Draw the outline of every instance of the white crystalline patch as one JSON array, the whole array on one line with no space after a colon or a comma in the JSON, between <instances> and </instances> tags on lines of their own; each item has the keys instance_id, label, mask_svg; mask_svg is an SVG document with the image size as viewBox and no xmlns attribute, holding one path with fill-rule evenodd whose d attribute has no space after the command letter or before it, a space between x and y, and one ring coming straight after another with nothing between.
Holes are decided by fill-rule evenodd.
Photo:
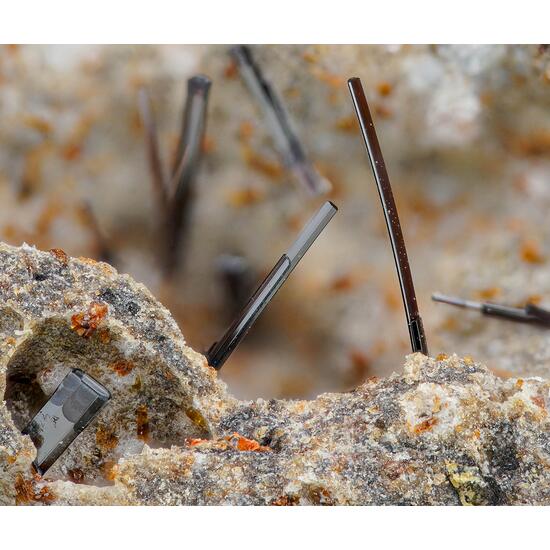
<instances>
[{"instance_id":1,"label":"white crystalline patch","mask_svg":"<svg viewBox=\"0 0 550 550\"><path fill-rule=\"evenodd\" d=\"M475 138L479 132L478 118L481 112L480 100L471 80L458 73L452 73L444 78L440 83L436 92L431 99L427 114L427 122L430 130L433 144L454 145L461 145L466 144Z\"/></svg>"},{"instance_id":2,"label":"white crystalline patch","mask_svg":"<svg viewBox=\"0 0 550 550\"><path fill-rule=\"evenodd\" d=\"M59 72L63 72L74 71L86 61L97 59L98 52L103 46L79 45L48 45L41 47L42 61L47 67Z\"/></svg>"},{"instance_id":3,"label":"white crystalline patch","mask_svg":"<svg viewBox=\"0 0 550 550\"><path fill-rule=\"evenodd\" d=\"M400 403L404 413L408 428L412 433L425 431L441 435L446 434L451 434L460 421L459 411L461 394L465 390L457 388L453 393L449 393L449 388L445 388L440 385L431 383L422 383L415 389L407 392ZM429 426L424 431L421 426Z\"/></svg>"},{"instance_id":4,"label":"white crystalline patch","mask_svg":"<svg viewBox=\"0 0 550 550\"><path fill-rule=\"evenodd\" d=\"M139 454L143 451L146 446L142 441L137 439L134 437L127 436L129 437L123 437L118 441L117 451L122 457L126 457Z\"/></svg>"},{"instance_id":5,"label":"white crystalline patch","mask_svg":"<svg viewBox=\"0 0 550 550\"><path fill-rule=\"evenodd\" d=\"M62 363L55 363L57 364L47 366L38 372L37 377L37 381L44 394L48 396L52 395L63 379L67 376L71 369Z\"/></svg>"},{"instance_id":6,"label":"white crystalline patch","mask_svg":"<svg viewBox=\"0 0 550 550\"><path fill-rule=\"evenodd\" d=\"M494 69L500 63L507 53L506 46L500 45L480 45L469 44L465 45L449 45L439 46L437 51L440 56L456 65L469 75L476 77Z\"/></svg>"},{"instance_id":7,"label":"white crystalline patch","mask_svg":"<svg viewBox=\"0 0 550 550\"><path fill-rule=\"evenodd\" d=\"M426 145L437 147L464 145L470 143L479 133L479 116L481 112L481 104L473 79L453 66L432 56L425 55L407 59L404 63L405 77L409 86L424 104L425 122L427 129L422 138Z\"/></svg>"},{"instance_id":8,"label":"white crystalline patch","mask_svg":"<svg viewBox=\"0 0 550 550\"><path fill-rule=\"evenodd\" d=\"M550 388L545 394L541 395L540 390L540 383L545 381L539 377L528 377L530 378L521 379L521 385L518 384L518 380L514 379L510 379L508 382L517 390L511 399L507 401L503 404L503 407L513 407L515 403L519 400L523 403L525 407L531 410L535 413L541 413L541 405L547 408L550 403Z\"/></svg>"},{"instance_id":9,"label":"white crystalline patch","mask_svg":"<svg viewBox=\"0 0 550 550\"><path fill-rule=\"evenodd\" d=\"M431 93L435 87L440 83L444 76L445 69L443 63L431 55L426 54L404 59L403 65L405 72L405 76L410 89L419 94Z\"/></svg>"},{"instance_id":10,"label":"white crystalline patch","mask_svg":"<svg viewBox=\"0 0 550 550\"><path fill-rule=\"evenodd\" d=\"M550 170L550 163L541 163L540 165L536 166L529 165L523 174L525 178L526 188L528 194L534 199L548 201L548 174Z\"/></svg>"},{"instance_id":11,"label":"white crystalline patch","mask_svg":"<svg viewBox=\"0 0 550 550\"><path fill-rule=\"evenodd\" d=\"M122 354L124 358L131 358L135 353L138 349L140 345L140 342L130 336L126 336L126 338L119 340L115 342L116 347ZM118 324L117 322L112 324Z\"/></svg>"}]
</instances>

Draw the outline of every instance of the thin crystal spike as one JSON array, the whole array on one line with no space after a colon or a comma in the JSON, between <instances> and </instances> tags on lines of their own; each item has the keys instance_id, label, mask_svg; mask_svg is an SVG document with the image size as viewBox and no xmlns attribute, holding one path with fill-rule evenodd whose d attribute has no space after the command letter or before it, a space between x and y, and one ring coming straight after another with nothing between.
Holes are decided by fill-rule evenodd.
<instances>
[{"instance_id":1,"label":"thin crystal spike","mask_svg":"<svg viewBox=\"0 0 550 550\"><path fill-rule=\"evenodd\" d=\"M361 82L359 78L352 78L348 80L348 85L377 186L382 205L393 253L403 300L409 333L413 352L420 352L428 356L428 348L421 318L419 313L413 281L404 240L389 178L368 104Z\"/></svg>"},{"instance_id":2,"label":"thin crystal spike","mask_svg":"<svg viewBox=\"0 0 550 550\"><path fill-rule=\"evenodd\" d=\"M166 225L166 244L165 271L169 276L181 263L182 245L189 223L193 191L193 183L196 177L202 156L202 149L206 128L206 119L209 91L211 87L211 80L201 74L188 79L188 87L181 132L176 158L168 193L169 204Z\"/></svg>"},{"instance_id":3,"label":"thin crystal spike","mask_svg":"<svg viewBox=\"0 0 550 550\"><path fill-rule=\"evenodd\" d=\"M310 194L317 195L324 194L330 190L331 184L321 176L309 160L302 145L293 128L286 109L269 81L265 78L261 69L254 59L251 50L248 46L240 45L231 49L230 53L237 64L241 75L250 92L255 98L261 109L276 146L286 167L295 173L298 179Z\"/></svg>"},{"instance_id":4,"label":"thin crystal spike","mask_svg":"<svg viewBox=\"0 0 550 550\"><path fill-rule=\"evenodd\" d=\"M443 303L465 308L478 310L484 315L502 318L518 322L537 324L546 326L550 326L550 312L533 304L528 304L523 308L512 307L504 305L487 302L477 302L449 296L438 293L432 294L432 300Z\"/></svg>"},{"instance_id":5,"label":"thin crystal spike","mask_svg":"<svg viewBox=\"0 0 550 550\"><path fill-rule=\"evenodd\" d=\"M482 303L474 301L461 299L462 298L454 297L450 296L439 293L432 293L432 300L435 301L469 309L480 310L482 309Z\"/></svg>"},{"instance_id":6,"label":"thin crystal spike","mask_svg":"<svg viewBox=\"0 0 550 550\"><path fill-rule=\"evenodd\" d=\"M246 335L264 309L289 276L300 260L337 211L337 207L330 202L326 202L306 225L296 240L287 251L283 254L274 267L257 289L235 320L227 330L221 339L213 344L206 354L209 365L219 371L227 359Z\"/></svg>"}]
</instances>

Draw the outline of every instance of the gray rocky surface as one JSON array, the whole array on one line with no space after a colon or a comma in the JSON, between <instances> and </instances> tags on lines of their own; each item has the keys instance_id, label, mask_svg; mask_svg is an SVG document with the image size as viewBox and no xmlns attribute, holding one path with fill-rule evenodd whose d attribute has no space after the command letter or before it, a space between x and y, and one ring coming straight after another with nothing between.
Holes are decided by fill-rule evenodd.
<instances>
[{"instance_id":1,"label":"gray rocky surface","mask_svg":"<svg viewBox=\"0 0 550 550\"><path fill-rule=\"evenodd\" d=\"M383 379L369 379L349 393L322 394L313 400L273 400L239 401L233 397L201 355L189 348L169 313L144 287L106 264L84 258L72 259L59 250L42 252L27 246L16 248L2 244L0 248L0 350L0 504L223 504L320 505L343 504L550 504L550 438L548 413L550 384L541 378L499 378L471 358L408 356L402 371ZM70 367L79 367L105 385L114 395L108 405L43 478L32 472L33 444L20 430Z\"/></svg>"}]
</instances>

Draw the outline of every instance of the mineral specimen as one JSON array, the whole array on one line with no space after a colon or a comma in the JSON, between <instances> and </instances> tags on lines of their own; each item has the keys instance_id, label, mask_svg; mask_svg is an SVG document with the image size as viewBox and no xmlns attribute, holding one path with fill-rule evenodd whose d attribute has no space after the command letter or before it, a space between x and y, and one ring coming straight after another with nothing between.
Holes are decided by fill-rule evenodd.
<instances>
[{"instance_id":1,"label":"mineral specimen","mask_svg":"<svg viewBox=\"0 0 550 550\"><path fill-rule=\"evenodd\" d=\"M434 290L472 299L482 298L517 307L531 301L550 308L550 225L547 220L550 207L550 48L537 45L252 45L253 56L279 97L310 160L333 185L331 196L342 210L255 330L233 356L234 364L220 375L240 398L311 398L323 392L349 390L370 375L386 376L400 364L409 346L399 291L376 190L372 180L345 82L352 74L362 78L385 156L405 236L418 299L431 351L470 354L502 375L550 377L549 332L492 319L430 303L429 297ZM225 254L245 258L252 290L315 208L280 159L268 125L229 54L230 45L0 46L0 194L0 240L17 246L26 241L42 249L61 248L71 255L105 258L107 242L116 268L146 285L170 311L194 349L203 350L223 332L231 318L232 298L214 266ZM183 268L166 287L159 258L161 226L148 171L145 129L138 114L138 91L146 87L152 98L164 168L174 161L187 79L200 72L213 80L203 158L197 180ZM96 223L82 206L84 200L92 207ZM85 314L90 303L74 314Z\"/></svg>"},{"instance_id":2,"label":"mineral specimen","mask_svg":"<svg viewBox=\"0 0 550 550\"><path fill-rule=\"evenodd\" d=\"M402 372L383 379L370 379L349 393L324 394L311 401L262 400L240 401L232 397L202 356L188 347L171 316L144 287L107 265L83 258L69 259L58 251L42 252L27 246L16 248L1 244L0 249L1 344L0 381L0 504L256 504L260 505L407 504L550 504L550 383L539 378L499 378L471 359L440 355L435 359L418 354L408 356ZM35 446L20 431L71 368L81 368L110 390L113 399L42 478L32 471ZM75 330L74 318L85 321L92 332Z\"/></svg>"}]
</instances>

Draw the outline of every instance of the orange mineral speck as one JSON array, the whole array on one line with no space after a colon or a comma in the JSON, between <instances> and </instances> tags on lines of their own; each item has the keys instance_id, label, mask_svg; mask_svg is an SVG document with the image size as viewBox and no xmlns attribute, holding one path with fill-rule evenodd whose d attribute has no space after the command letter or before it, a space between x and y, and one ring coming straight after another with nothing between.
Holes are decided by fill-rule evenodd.
<instances>
[{"instance_id":1,"label":"orange mineral speck","mask_svg":"<svg viewBox=\"0 0 550 550\"><path fill-rule=\"evenodd\" d=\"M358 129L358 123L356 117L352 115L348 115L350 116L343 117L337 120L335 124L335 128L340 131L344 132L355 133Z\"/></svg>"},{"instance_id":2,"label":"orange mineral speck","mask_svg":"<svg viewBox=\"0 0 550 550\"><path fill-rule=\"evenodd\" d=\"M345 85L345 80L342 76L326 71L318 71L316 75L319 80L326 84L330 87L339 90L343 89Z\"/></svg>"},{"instance_id":3,"label":"orange mineral speck","mask_svg":"<svg viewBox=\"0 0 550 550\"><path fill-rule=\"evenodd\" d=\"M187 440L187 444L192 447L200 445L205 443L209 440L197 438L192 438Z\"/></svg>"},{"instance_id":4,"label":"orange mineral speck","mask_svg":"<svg viewBox=\"0 0 550 550\"><path fill-rule=\"evenodd\" d=\"M99 447L104 451L109 451L114 449L118 444L118 438L111 429L109 429L106 425L102 425L97 428L96 434L96 442Z\"/></svg>"},{"instance_id":5,"label":"orange mineral speck","mask_svg":"<svg viewBox=\"0 0 550 550\"><path fill-rule=\"evenodd\" d=\"M135 365L130 361L123 359L114 362L109 365L109 369L110 368L115 371L118 376L122 377L126 376L134 369Z\"/></svg>"},{"instance_id":6,"label":"orange mineral speck","mask_svg":"<svg viewBox=\"0 0 550 550\"><path fill-rule=\"evenodd\" d=\"M23 478L22 474L18 474L16 478L15 485L16 496L15 499L17 505L26 504L33 502L40 502L48 504L54 500L55 496L46 486L39 489L36 486L35 480Z\"/></svg>"},{"instance_id":7,"label":"orange mineral speck","mask_svg":"<svg viewBox=\"0 0 550 550\"><path fill-rule=\"evenodd\" d=\"M113 461L107 461L103 464L102 468L102 472L104 479L108 481L112 481L115 479L117 470L117 464Z\"/></svg>"},{"instance_id":8,"label":"orange mineral speck","mask_svg":"<svg viewBox=\"0 0 550 550\"><path fill-rule=\"evenodd\" d=\"M228 195L228 201L230 205L237 208L252 205L262 201L264 199L265 195L262 190L251 187L246 187L238 189L232 190Z\"/></svg>"},{"instance_id":9,"label":"orange mineral speck","mask_svg":"<svg viewBox=\"0 0 550 550\"><path fill-rule=\"evenodd\" d=\"M15 503L19 505L20 504L26 504L34 500L34 487L32 481L24 478L21 474L17 474L17 478L15 480Z\"/></svg>"},{"instance_id":10,"label":"orange mineral speck","mask_svg":"<svg viewBox=\"0 0 550 550\"><path fill-rule=\"evenodd\" d=\"M269 450L269 448L261 445L257 441L250 439L246 438L235 432L230 436L226 436L226 440L234 447L239 451L258 451L260 452Z\"/></svg>"},{"instance_id":11,"label":"orange mineral speck","mask_svg":"<svg viewBox=\"0 0 550 550\"><path fill-rule=\"evenodd\" d=\"M77 468L72 469L68 470L68 475L70 479L73 483L80 484L84 482L84 473L81 469Z\"/></svg>"},{"instance_id":12,"label":"orange mineral speck","mask_svg":"<svg viewBox=\"0 0 550 550\"><path fill-rule=\"evenodd\" d=\"M353 270L336 277L329 282L329 290L335 292L345 292L352 291L366 281L368 276L365 270Z\"/></svg>"},{"instance_id":13,"label":"orange mineral speck","mask_svg":"<svg viewBox=\"0 0 550 550\"><path fill-rule=\"evenodd\" d=\"M23 124L30 128L35 130L44 135L47 135L51 133L53 129L49 121L41 117L31 114L26 114L23 118Z\"/></svg>"},{"instance_id":14,"label":"orange mineral speck","mask_svg":"<svg viewBox=\"0 0 550 550\"><path fill-rule=\"evenodd\" d=\"M532 240L526 240L522 245L520 251L520 255L522 260L527 263L535 264L539 264L544 263L545 259L540 250L538 243Z\"/></svg>"},{"instance_id":15,"label":"orange mineral speck","mask_svg":"<svg viewBox=\"0 0 550 550\"><path fill-rule=\"evenodd\" d=\"M431 417L414 426L413 431L416 435L423 433L432 429L432 427L436 425L438 421L436 417Z\"/></svg>"},{"instance_id":16,"label":"orange mineral speck","mask_svg":"<svg viewBox=\"0 0 550 550\"><path fill-rule=\"evenodd\" d=\"M526 302L528 304L532 304L537 305L541 303L542 301L542 296L539 294L532 294L527 297Z\"/></svg>"},{"instance_id":17,"label":"orange mineral speck","mask_svg":"<svg viewBox=\"0 0 550 550\"><path fill-rule=\"evenodd\" d=\"M98 334L99 338L102 343L106 344L110 342L111 338L110 331L106 328L98 330Z\"/></svg>"},{"instance_id":18,"label":"orange mineral speck","mask_svg":"<svg viewBox=\"0 0 550 550\"><path fill-rule=\"evenodd\" d=\"M79 256L77 259L81 261L83 263L94 266L98 264L98 261L92 258L85 257L83 256Z\"/></svg>"},{"instance_id":19,"label":"orange mineral speck","mask_svg":"<svg viewBox=\"0 0 550 550\"><path fill-rule=\"evenodd\" d=\"M226 66L223 73L225 78L230 79L232 79L236 77L237 73L237 66L235 62L236 61L231 60Z\"/></svg>"},{"instance_id":20,"label":"orange mineral speck","mask_svg":"<svg viewBox=\"0 0 550 550\"><path fill-rule=\"evenodd\" d=\"M299 496L293 495L284 495L270 502L270 506L295 506L299 504L300 500Z\"/></svg>"},{"instance_id":21,"label":"orange mineral speck","mask_svg":"<svg viewBox=\"0 0 550 550\"><path fill-rule=\"evenodd\" d=\"M206 135L205 135L203 140L201 144L201 149L204 154L208 154L212 153L215 149L216 148L216 144L215 140L212 136Z\"/></svg>"},{"instance_id":22,"label":"orange mineral speck","mask_svg":"<svg viewBox=\"0 0 550 550\"><path fill-rule=\"evenodd\" d=\"M244 146L242 150L242 154L245 161L250 168L265 175L266 176L272 179L277 179L281 177L283 173L283 167L279 162L271 160L254 151L249 146Z\"/></svg>"},{"instance_id":23,"label":"orange mineral speck","mask_svg":"<svg viewBox=\"0 0 550 550\"><path fill-rule=\"evenodd\" d=\"M546 409L546 404L544 398L540 396L533 396L532 398L531 396L531 401L540 408L542 409Z\"/></svg>"},{"instance_id":24,"label":"orange mineral speck","mask_svg":"<svg viewBox=\"0 0 550 550\"><path fill-rule=\"evenodd\" d=\"M82 148L80 144L76 143L67 143L62 150L62 155L65 160L69 161L73 161L79 158L82 152Z\"/></svg>"},{"instance_id":25,"label":"orange mineral speck","mask_svg":"<svg viewBox=\"0 0 550 550\"><path fill-rule=\"evenodd\" d=\"M148 438L149 434L149 426L148 411L146 405L140 405L136 411L136 423L137 437L145 442Z\"/></svg>"},{"instance_id":26,"label":"orange mineral speck","mask_svg":"<svg viewBox=\"0 0 550 550\"><path fill-rule=\"evenodd\" d=\"M502 289L499 287L494 286L496 287L490 287L483 289L482 289L477 292L477 296L482 300L490 300L494 299L498 297L502 294Z\"/></svg>"},{"instance_id":27,"label":"orange mineral speck","mask_svg":"<svg viewBox=\"0 0 550 550\"><path fill-rule=\"evenodd\" d=\"M550 132L546 129L537 129L527 135L525 135L510 141L510 146L515 152L525 156L546 156L550 151Z\"/></svg>"},{"instance_id":28,"label":"orange mineral speck","mask_svg":"<svg viewBox=\"0 0 550 550\"><path fill-rule=\"evenodd\" d=\"M377 91L381 96L385 97L390 96L393 90L393 86L388 82L384 81L377 84Z\"/></svg>"},{"instance_id":29,"label":"orange mineral speck","mask_svg":"<svg viewBox=\"0 0 550 550\"><path fill-rule=\"evenodd\" d=\"M108 307L107 304L96 302L92 302L86 312L76 314L71 317L71 329L75 331L79 335L85 338L89 338L95 331L100 323L106 315L108 311Z\"/></svg>"},{"instance_id":30,"label":"orange mineral speck","mask_svg":"<svg viewBox=\"0 0 550 550\"><path fill-rule=\"evenodd\" d=\"M354 380L361 381L365 379L372 365L370 358L365 354L359 350L354 349L349 352L349 357L352 368Z\"/></svg>"},{"instance_id":31,"label":"orange mineral speck","mask_svg":"<svg viewBox=\"0 0 550 550\"><path fill-rule=\"evenodd\" d=\"M57 260L65 266L68 264L69 258L68 256L62 249L58 248L53 248L48 251L57 259Z\"/></svg>"},{"instance_id":32,"label":"orange mineral speck","mask_svg":"<svg viewBox=\"0 0 550 550\"><path fill-rule=\"evenodd\" d=\"M317 54L311 51L305 51L302 55L303 60L307 62L307 63L314 64L318 62L319 58Z\"/></svg>"},{"instance_id":33,"label":"orange mineral speck","mask_svg":"<svg viewBox=\"0 0 550 550\"><path fill-rule=\"evenodd\" d=\"M448 357L445 353L441 353L436 356L436 361L443 361L448 359Z\"/></svg>"}]
</instances>

